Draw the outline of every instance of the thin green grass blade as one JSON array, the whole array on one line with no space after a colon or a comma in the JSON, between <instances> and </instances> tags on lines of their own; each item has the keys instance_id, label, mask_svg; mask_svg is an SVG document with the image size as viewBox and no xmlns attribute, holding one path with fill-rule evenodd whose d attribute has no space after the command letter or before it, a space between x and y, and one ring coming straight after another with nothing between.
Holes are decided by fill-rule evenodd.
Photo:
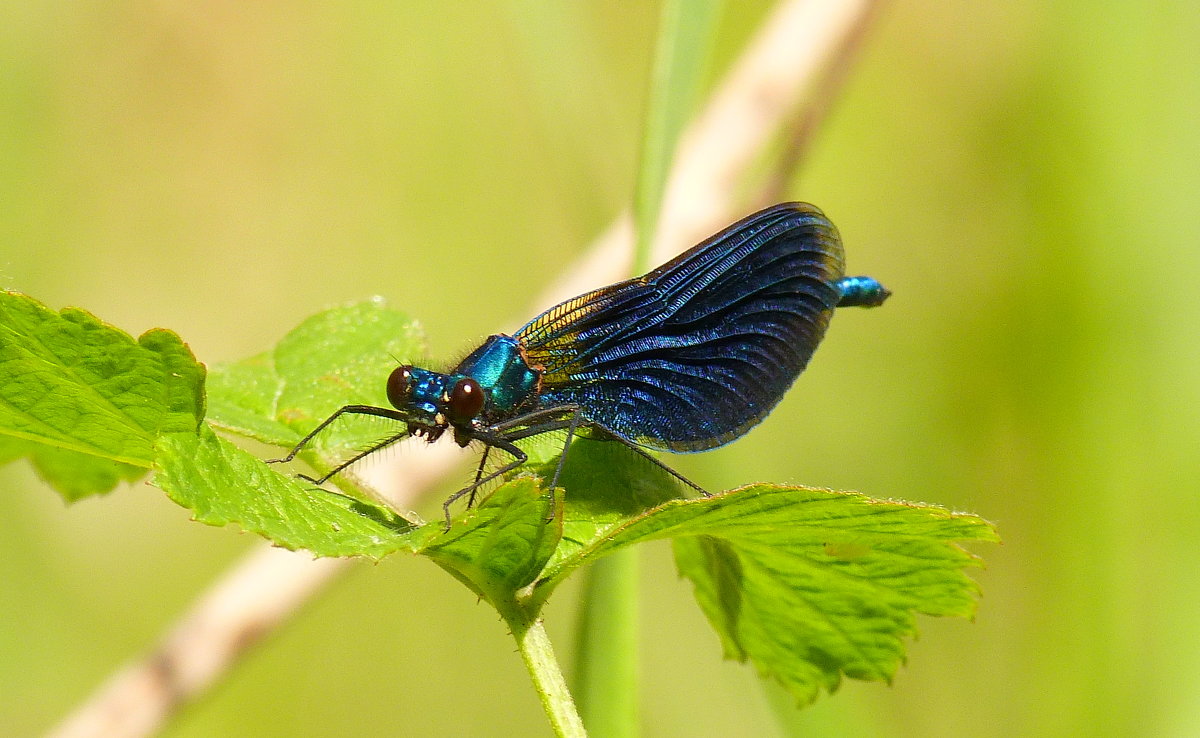
<instances>
[{"instance_id":1,"label":"thin green grass blade","mask_svg":"<svg viewBox=\"0 0 1200 738\"><path fill-rule=\"evenodd\" d=\"M633 211L637 235L634 261L635 273L647 271L667 177L681 131L695 108L711 58L721 10L720 0L667 0L663 8L651 83ZM638 734L636 687L638 640L637 558L632 550L624 550L595 563L590 571L579 624L578 651L582 656L575 677L579 707L586 725L595 735L633 736Z\"/></svg>"}]
</instances>

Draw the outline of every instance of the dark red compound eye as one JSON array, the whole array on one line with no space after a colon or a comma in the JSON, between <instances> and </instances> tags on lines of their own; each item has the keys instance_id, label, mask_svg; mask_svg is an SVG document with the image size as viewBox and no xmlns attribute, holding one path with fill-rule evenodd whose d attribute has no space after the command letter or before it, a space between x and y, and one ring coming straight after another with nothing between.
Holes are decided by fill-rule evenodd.
<instances>
[{"instance_id":1,"label":"dark red compound eye","mask_svg":"<svg viewBox=\"0 0 1200 738\"><path fill-rule=\"evenodd\" d=\"M463 422L473 419L481 412L484 402L484 394L482 388L474 379L468 377L459 380L450 391L446 407L446 414L452 421Z\"/></svg>"},{"instance_id":2,"label":"dark red compound eye","mask_svg":"<svg viewBox=\"0 0 1200 738\"><path fill-rule=\"evenodd\" d=\"M387 380L386 389L389 402L398 409L403 409L407 406L412 390L412 379L411 366L403 365L393 370Z\"/></svg>"}]
</instances>

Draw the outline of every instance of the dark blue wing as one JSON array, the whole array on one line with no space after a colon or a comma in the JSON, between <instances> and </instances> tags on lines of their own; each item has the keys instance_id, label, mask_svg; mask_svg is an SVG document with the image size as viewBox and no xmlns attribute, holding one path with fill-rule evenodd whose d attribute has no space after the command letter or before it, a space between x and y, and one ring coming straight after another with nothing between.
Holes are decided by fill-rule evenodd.
<instances>
[{"instance_id":1,"label":"dark blue wing","mask_svg":"<svg viewBox=\"0 0 1200 738\"><path fill-rule=\"evenodd\" d=\"M554 307L516 332L530 365L543 370L539 405L579 404L586 419L645 447L681 452L698 451L722 445L738 437L767 415L802 371L822 337L841 294L837 284L844 272L842 247L836 229L814 205L787 202L749 216L646 275L585 294Z\"/></svg>"}]
</instances>

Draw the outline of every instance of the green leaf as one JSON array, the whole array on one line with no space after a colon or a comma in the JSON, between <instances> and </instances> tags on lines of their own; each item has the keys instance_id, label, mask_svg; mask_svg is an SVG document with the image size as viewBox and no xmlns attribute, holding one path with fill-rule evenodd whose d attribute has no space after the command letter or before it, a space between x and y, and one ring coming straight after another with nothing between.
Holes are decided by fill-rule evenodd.
<instances>
[{"instance_id":1,"label":"green leaf","mask_svg":"<svg viewBox=\"0 0 1200 738\"><path fill-rule=\"evenodd\" d=\"M295 443L302 435L276 418L275 403L282 381L275 372L272 354L264 353L238 362L216 365L210 370L207 385L209 422L222 429L271 444L286 445Z\"/></svg>"},{"instance_id":2,"label":"green leaf","mask_svg":"<svg viewBox=\"0 0 1200 738\"><path fill-rule=\"evenodd\" d=\"M340 407L349 403L388 406L385 389L387 376L397 364L417 362L424 354L424 337L417 324L402 314L387 307L381 298L326 310L311 317L287 334L271 352L212 369L208 385L210 420L218 427L274 445L289 446ZM379 424L360 418L348 418L315 441L317 450L354 448L362 444L362 439L379 435Z\"/></svg>"},{"instance_id":3,"label":"green leaf","mask_svg":"<svg viewBox=\"0 0 1200 738\"><path fill-rule=\"evenodd\" d=\"M889 680L903 659L904 638L915 635L914 614L972 616L979 588L963 571L980 561L955 543L964 540L997 541L993 527L983 519L934 507L873 500L860 494L799 487L755 485L707 498L671 501L606 533L600 540L547 568L536 586L539 600L577 566L596 557L647 540L673 538L680 573L694 582L697 600L719 634L728 657L753 661L761 672L779 680L802 704L814 700L820 687L835 690L843 674L860 679Z\"/></svg>"},{"instance_id":4,"label":"green leaf","mask_svg":"<svg viewBox=\"0 0 1200 738\"><path fill-rule=\"evenodd\" d=\"M163 433L195 431L204 415L203 368L175 333L157 328L136 339L81 310L69 308L57 313L19 293L0 292L0 438L4 439L0 459L30 456L39 472L69 500L110 491L119 479L135 479L153 464L155 440Z\"/></svg>"},{"instance_id":5,"label":"green leaf","mask_svg":"<svg viewBox=\"0 0 1200 738\"><path fill-rule=\"evenodd\" d=\"M542 570L558 544L561 533L561 499L556 500L556 507L552 509L549 495L542 489L536 477L523 475L502 485L455 521L451 529L444 533L440 524L429 524L423 529L427 537L416 550L429 557L452 573L480 595L496 605L511 601L516 591L533 581Z\"/></svg>"},{"instance_id":6,"label":"green leaf","mask_svg":"<svg viewBox=\"0 0 1200 738\"><path fill-rule=\"evenodd\" d=\"M158 470L152 480L177 503L193 511L194 520L218 526L234 523L288 549L305 549L319 556L364 556L377 559L398 550L412 550L413 524L388 509L338 493L326 491L279 472L203 427L198 434L178 433L163 436L159 444Z\"/></svg>"},{"instance_id":7,"label":"green leaf","mask_svg":"<svg viewBox=\"0 0 1200 738\"><path fill-rule=\"evenodd\" d=\"M145 468L113 461L90 455L0 435L0 465L19 458L28 457L41 478L53 487L70 503L92 495L105 493L112 490L119 481L133 482L147 473Z\"/></svg>"},{"instance_id":8,"label":"green leaf","mask_svg":"<svg viewBox=\"0 0 1200 738\"><path fill-rule=\"evenodd\" d=\"M396 363L410 361L420 353L421 334L415 324L377 299L327 310L308 319L286 335L272 351L214 369L209 378L209 418L216 426L277 445L290 446L344 403L386 404L385 379ZM196 519L215 526L235 523L289 549L306 549L319 556L362 556L378 558L400 549L412 550L415 525L392 511L364 499L322 489L293 477L293 468L269 466L203 428L199 435L175 434L160 442L155 481L175 502L192 510ZM349 418L318 438L317 451L353 448L382 431ZM394 433L394 425L383 432Z\"/></svg>"},{"instance_id":9,"label":"green leaf","mask_svg":"<svg viewBox=\"0 0 1200 738\"><path fill-rule=\"evenodd\" d=\"M761 672L778 680L801 702L813 701L821 689L834 690L844 676L888 681L903 659L905 639L915 634L915 614L971 616L978 589L962 570L979 562L955 542L996 539L986 521L936 508L873 500L857 494L797 487L753 486L709 498L680 501L674 477L619 444L588 438L586 430L575 442L561 474L554 508L538 477L523 474L503 484L443 531L440 522L419 526L378 505L303 484L267 466L204 428L199 436L182 432L162 437L156 482L204 523L222 525L233 522L289 548L303 548L323 556L361 555L376 558L401 549L429 556L514 622L514 612L534 619L554 587L579 566L646 540L673 539L680 573L693 582L697 598L731 658L753 661ZM417 331L407 320L373 302L322 313L290 333L273 352L225 368L217 374L224 425L249 429L259 438L287 444L346 401L381 405L385 372L416 353ZM556 472L562 434L549 434L522 442L532 457L527 470L549 479ZM398 341L368 363L372 344L389 339ZM13 452L0 443L0 458Z\"/></svg>"}]
</instances>

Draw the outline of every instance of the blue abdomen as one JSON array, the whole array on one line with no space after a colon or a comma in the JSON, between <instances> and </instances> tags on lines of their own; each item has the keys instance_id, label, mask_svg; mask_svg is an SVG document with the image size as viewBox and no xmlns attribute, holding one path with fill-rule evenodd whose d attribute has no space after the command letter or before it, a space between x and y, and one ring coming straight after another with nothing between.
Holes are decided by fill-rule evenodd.
<instances>
[{"instance_id":1,"label":"blue abdomen","mask_svg":"<svg viewBox=\"0 0 1200 738\"><path fill-rule=\"evenodd\" d=\"M837 286L841 294L837 307L847 307L851 306L864 307L876 307L882 304L891 294L883 285L873 278L865 276L854 276L840 279Z\"/></svg>"}]
</instances>

